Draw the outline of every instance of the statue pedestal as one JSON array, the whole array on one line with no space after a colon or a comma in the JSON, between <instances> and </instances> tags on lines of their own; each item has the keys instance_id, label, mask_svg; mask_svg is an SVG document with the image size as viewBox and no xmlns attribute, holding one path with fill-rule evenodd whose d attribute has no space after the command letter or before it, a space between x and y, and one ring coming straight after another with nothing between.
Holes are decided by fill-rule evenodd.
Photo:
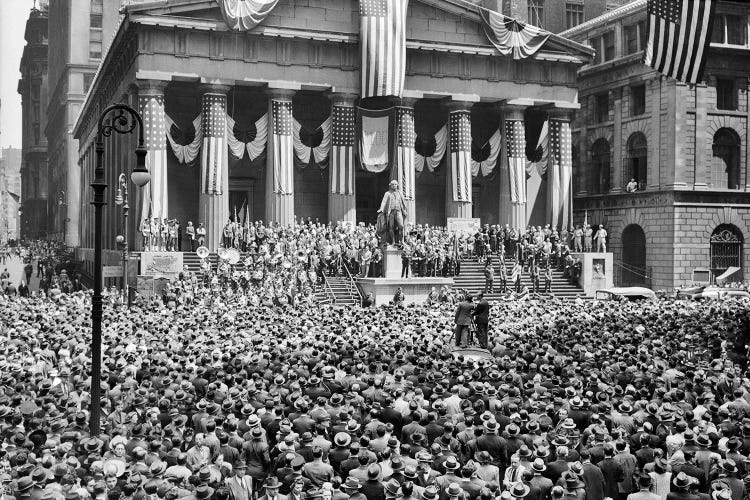
<instances>
[{"instance_id":1,"label":"statue pedestal","mask_svg":"<svg viewBox=\"0 0 750 500\"><path fill-rule=\"evenodd\" d=\"M400 278L402 265L401 260L401 250L388 244L383 250L383 262L384 278Z\"/></svg>"},{"instance_id":2,"label":"statue pedestal","mask_svg":"<svg viewBox=\"0 0 750 500\"><path fill-rule=\"evenodd\" d=\"M586 253L572 253L572 257L580 259L582 264L581 273L579 280L579 284L584 290L586 297L596 297L596 290L611 288L614 286L613 281L614 276L613 253L601 253L590 252Z\"/></svg>"}]
</instances>

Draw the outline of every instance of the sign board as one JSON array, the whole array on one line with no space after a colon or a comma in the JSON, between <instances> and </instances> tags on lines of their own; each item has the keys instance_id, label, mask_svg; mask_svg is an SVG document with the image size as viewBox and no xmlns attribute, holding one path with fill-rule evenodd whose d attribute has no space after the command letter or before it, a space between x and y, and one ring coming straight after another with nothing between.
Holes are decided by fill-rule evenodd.
<instances>
[{"instance_id":1,"label":"sign board","mask_svg":"<svg viewBox=\"0 0 750 500\"><path fill-rule=\"evenodd\" d=\"M449 232L455 232L458 234L473 234L481 230L481 220L478 218L449 218L447 220L447 228Z\"/></svg>"},{"instance_id":2,"label":"sign board","mask_svg":"<svg viewBox=\"0 0 750 500\"><path fill-rule=\"evenodd\" d=\"M141 296L146 299L150 298L154 293L154 285L152 276L139 275L137 276L136 289Z\"/></svg>"},{"instance_id":3,"label":"sign board","mask_svg":"<svg viewBox=\"0 0 750 500\"><path fill-rule=\"evenodd\" d=\"M122 266L103 266L103 275L102 273L103 278L109 278L122 277L123 273Z\"/></svg>"},{"instance_id":4,"label":"sign board","mask_svg":"<svg viewBox=\"0 0 750 500\"><path fill-rule=\"evenodd\" d=\"M176 278L183 269L183 256L182 252L141 252L140 274L154 277Z\"/></svg>"}]
</instances>

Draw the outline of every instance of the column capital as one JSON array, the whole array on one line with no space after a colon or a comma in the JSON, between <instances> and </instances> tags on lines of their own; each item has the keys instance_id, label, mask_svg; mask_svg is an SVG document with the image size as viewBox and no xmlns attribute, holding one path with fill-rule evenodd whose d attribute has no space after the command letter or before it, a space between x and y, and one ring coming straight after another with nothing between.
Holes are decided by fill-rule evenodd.
<instances>
[{"instance_id":1,"label":"column capital","mask_svg":"<svg viewBox=\"0 0 750 500\"><path fill-rule=\"evenodd\" d=\"M354 107L354 104L359 97L359 95L351 93L343 93L335 92L337 93L332 93L328 96L331 101L333 106L350 107Z\"/></svg>"},{"instance_id":2,"label":"column capital","mask_svg":"<svg viewBox=\"0 0 750 500\"><path fill-rule=\"evenodd\" d=\"M139 97L148 96L163 96L167 86L170 82L166 80L146 79L140 79L136 81Z\"/></svg>"},{"instance_id":3,"label":"column capital","mask_svg":"<svg viewBox=\"0 0 750 500\"><path fill-rule=\"evenodd\" d=\"M420 99L413 97L403 97L395 100L395 106L405 108L414 108L415 104Z\"/></svg>"},{"instance_id":4,"label":"column capital","mask_svg":"<svg viewBox=\"0 0 750 500\"><path fill-rule=\"evenodd\" d=\"M215 84L201 84L199 88L202 94L218 94L226 96L232 87L228 85L219 84Z\"/></svg>"},{"instance_id":5,"label":"column capital","mask_svg":"<svg viewBox=\"0 0 750 500\"><path fill-rule=\"evenodd\" d=\"M518 105L504 104L501 108L505 120L524 120L524 114L527 107L522 105Z\"/></svg>"},{"instance_id":6,"label":"column capital","mask_svg":"<svg viewBox=\"0 0 750 500\"><path fill-rule=\"evenodd\" d=\"M569 122L572 121L572 116L575 110L570 109L553 107L547 110L548 116L550 120L565 121Z\"/></svg>"},{"instance_id":7,"label":"column capital","mask_svg":"<svg viewBox=\"0 0 750 500\"><path fill-rule=\"evenodd\" d=\"M446 102L446 106L451 114L453 112L464 111L471 111L471 109L475 103L470 101L458 100L452 100Z\"/></svg>"},{"instance_id":8,"label":"column capital","mask_svg":"<svg viewBox=\"0 0 750 500\"><path fill-rule=\"evenodd\" d=\"M266 90L266 94L269 100L278 101L291 101L297 93L297 90L283 89L278 89L270 88Z\"/></svg>"}]
</instances>

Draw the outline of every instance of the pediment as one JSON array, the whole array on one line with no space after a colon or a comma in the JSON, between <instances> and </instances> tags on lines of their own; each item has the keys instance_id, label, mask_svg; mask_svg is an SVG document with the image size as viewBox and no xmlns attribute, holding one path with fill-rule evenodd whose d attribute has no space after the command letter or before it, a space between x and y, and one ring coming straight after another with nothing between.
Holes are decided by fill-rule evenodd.
<instances>
[{"instance_id":1,"label":"pediment","mask_svg":"<svg viewBox=\"0 0 750 500\"><path fill-rule=\"evenodd\" d=\"M410 0L407 24L407 42L411 48L431 44L440 46L439 50L474 53L481 52L490 54L495 50L485 36L478 12L478 7L464 0ZM273 12L252 31L278 36L279 30L290 30L289 36L305 37L308 31L313 39L322 33L328 33L341 39L356 41L359 31L359 0L327 0L315 3L292 0L280 0ZM171 18L180 26L190 25L192 20L200 28L215 30L230 30L224 23L217 0L157 0L128 5L124 10L134 18ZM569 56L574 59L589 59L594 52L586 46L553 34L548 39L541 51Z\"/></svg>"}]
</instances>

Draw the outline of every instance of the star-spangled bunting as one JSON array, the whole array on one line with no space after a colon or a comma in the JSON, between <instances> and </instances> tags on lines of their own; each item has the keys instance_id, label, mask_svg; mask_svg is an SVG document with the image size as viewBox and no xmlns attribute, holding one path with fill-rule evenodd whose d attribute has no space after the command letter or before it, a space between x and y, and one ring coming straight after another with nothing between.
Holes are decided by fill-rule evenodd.
<instances>
[{"instance_id":1,"label":"star-spangled bunting","mask_svg":"<svg viewBox=\"0 0 750 500\"><path fill-rule=\"evenodd\" d=\"M397 107L397 120L398 128L397 151L397 159L395 167L392 173L392 179L397 180L404 199L409 200L413 200L415 195L415 152L414 148L416 136L414 125L414 112L413 108L401 107Z\"/></svg>"},{"instance_id":2,"label":"star-spangled bunting","mask_svg":"<svg viewBox=\"0 0 750 500\"><path fill-rule=\"evenodd\" d=\"M272 101L273 121L273 135L272 139L274 149L273 162L274 184L274 192L286 195L293 194L294 179L293 174L294 159L293 144L292 102L287 100L274 100Z\"/></svg>"},{"instance_id":3,"label":"star-spangled bunting","mask_svg":"<svg viewBox=\"0 0 750 500\"><path fill-rule=\"evenodd\" d=\"M361 66L362 88L361 96L364 98L374 96L401 96L404 87L406 56L406 23L408 0L360 0L360 44L362 56Z\"/></svg>"},{"instance_id":4,"label":"star-spangled bunting","mask_svg":"<svg viewBox=\"0 0 750 500\"><path fill-rule=\"evenodd\" d=\"M145 144L148 151L146 159L146 165L150 173L151 179L150 183L146 185L143 199L144 217L149 213L149 202L152 215L161 218L168 217L167 161L166 148L166 127L164 109L164 96L143 96L139 100L143 122Z\"/></svg>"},{"instance_id":5,"label":"star-spangled bunting","mask_svg":"<svg viewBox=\"0 0 750 500\"><path fill-rule=\"evenodd\" d=\"M450 124L449 128L450 140L450 152L453 202L464 202L468 203L472 202L472 171L471 144L472 140L470 114L468 111L455 111L450 114Z\"/></svg>"},{"instance_id":6,"label":"star-spangled bunting","mask_svg":"<svg viewBox=\"0 0 750 500\"><path fill-rule=\"evenodd\" d=\"M644 63L665 75L690 84L696 84L702 81L715 10L716 0L648 0L647 8L648 14L648 41L644 56Z\"/></svg>"},{"instance_id":7,"label":"star-spangled bunting","mask_svg":"<svg viewBox=\"0 0 750 500\"><path fill-rule=\"evenodd\" d=\"M547 172L548 188L548 202L547 204L548 220L554 227L558 227L558 222L561 206L560 207L561 186L560 182L561 178L560 132L560 120L548 120L549 159Z\"/></svg>"},{"instance_id":8,"label":"star-spangled bunting","mask_svg":"<svg viewBox=\"0 0 750 500\"><path fill-rule=\"evenodd\" d=\"M560 202L559 227L571 229L572 225L573 209L572 167L572 135L570 122L566 121L559 121L558 129L557 133L559 146L560 178Z\"/></svg>"},{"instance_id":9,"label":"star-spangled bunting","mask_svg":"<svg viewBox=\"0 0 750 500\"><path fill-rule=\"evenodd\" d=\"M526 180L525 163L526 159L525 150L525 133L523 120L506 120L506 134L508 162L509 164L510 190L511 202L518 204L525 204L527 199L526 190Z\"/></svg>"},{"instance_id":10,"label":"star-spangled bunting","mask_svg":"<svg viewBox=\"0 0 750 500\"><path fill-rule=\"evenodd\" d=\"M353 106L332 106L332 144L330 178L331 188L331 194L354 195L354 181L355 171L354 156L355 124L356 114Z\"/></svg>"},{"instance_id":11,"label":"star-spangled bunting","mask_svg":"<svg viewBox=\"0 0 750 500\"><path fill-rule=\"evenodd\" d=\"M202 176L201 183L204 193L220 195L223 191L222 184L222 178L226 167L225 163L226 153L226 96L222 94L209 94L203 95L203 122L202 126L203 130L202 167L201 172Z\"/></svg>"}]
</instances>

